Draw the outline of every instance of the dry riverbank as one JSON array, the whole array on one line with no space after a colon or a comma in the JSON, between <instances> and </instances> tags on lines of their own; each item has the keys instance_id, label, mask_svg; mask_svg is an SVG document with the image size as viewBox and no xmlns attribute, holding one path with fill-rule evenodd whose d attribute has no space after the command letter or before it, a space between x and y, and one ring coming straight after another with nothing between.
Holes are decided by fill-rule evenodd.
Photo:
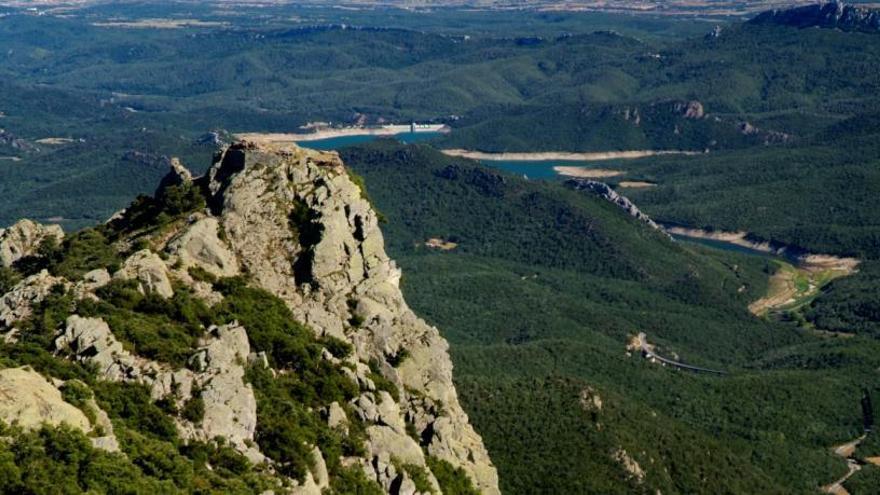
<instances>
[{"instance_id":1,"label":"dry riverbank","mask_svg":"<svg viewBox=\"0 0 880 495\"><path fill-rule=\"evenodd\" d=\"M618 159L635 159L653 156L670 155L698 155L702 152L670 150L641 150L597 152L562 152L558 151L546 152L513 152L491 153L458 149L442 149L443 153L449 156L492 161L542 161L549 160L572 161L600 161Z\"/></svg>"},{"instance_id":2,"label":"dry riverbank","mask_svg":"<svg viewBox=\"0 0 880 495\"><path fill-rule=\"evenodd\" d=\"M666 226L665 230L671 234L696 239L702 239L725 243L780 257L778 270L770 277L767 294L750 304L748 308L751 313L760 316L772 311L796 309L813 300L818 294L821 288L834 279L854 274L860 262L858 259L822 254L809 253L803 250L780 244L753 239L746 232L712 231L675 226Z\"/></svg>"},{"instance_id":3,"label":"dry riverbank","mask_svg":"<svg viewBox=\"0 0 880 495\"><path fill-rule=\"evenodd\" d=\"M785 257L795 263L801 268L814 271L829 270L838 270L850 273L854 272L861 261L853 258L822 254L808 253L785 245L752 239L747 232L737 231L724 231L716 230L712 231L676 226L664 226L665 230L670 234L699 239L703 239L722 242L769 254Z\"/></svg>"},{"instance_id":4,"label":"dry riverbank","mask_svg":"<svg viewBox=\"0 0 880 495\"><path fill-rule=\"evenodd\" d=\"M588 178L608 178L623 175L625 171L609 169L604 169L588 168L573 166L554 166L553 170L560 175L569 177Z\"/></svg>"},{"instance_id":5,"label":"dry riverbank","mask_svg":"<svg viewBox=\"0 0 880 495\"><path fill-rule=\"evenodd\" d=\"M234 133L240 139L260 143L281 145L299 142L304 142L335 138L357 136L391 136L413 132L413 128L409 125L386 125L378 127L325 128L306 133ZM415 125L415 133L430 132L446 133L450 131L449 126L439 125Z\"/></svg>"}]
</instances>

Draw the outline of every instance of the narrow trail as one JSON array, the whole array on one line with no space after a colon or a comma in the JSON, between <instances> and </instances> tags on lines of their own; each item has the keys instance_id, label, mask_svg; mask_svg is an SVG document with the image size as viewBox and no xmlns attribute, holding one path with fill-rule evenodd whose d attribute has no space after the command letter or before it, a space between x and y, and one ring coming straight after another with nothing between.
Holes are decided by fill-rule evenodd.
<instances>
[{"instance_id":1,"label":"narrow trail","mask_svg":"<svg viewBox=\"0 0 880 495\"><path fill-rule=\"evenodd\" d=\"M834 495L849 495L849 492L844 488L843 484L852 476L861 469L861 465L854 457L858 445L865 439L866 435L863 435L858 438L846 443L833 447L833 450L835 454L847 460L848 471L843 477L828 485L822 487L822 492Z\"/></svg>"}]
</instances>

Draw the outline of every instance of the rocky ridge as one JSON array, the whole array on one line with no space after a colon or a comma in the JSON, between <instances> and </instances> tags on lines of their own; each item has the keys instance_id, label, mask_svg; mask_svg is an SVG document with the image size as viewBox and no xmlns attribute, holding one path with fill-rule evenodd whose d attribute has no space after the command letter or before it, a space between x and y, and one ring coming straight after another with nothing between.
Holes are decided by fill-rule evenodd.
<instances>
[{"instance_id":1,"label":"rocky ridge","mask_svg":"<svg viewBox=\"0 0 880 495\"><path fill-rule=\"evenodd\" d=\"M363 453L335 460L314 444L305 475L279 484L279 491L315 495L331 486L330 462L360 470L387 493L441 493L441 487L427 460L436 458L462 471L481 493L499 493L497 474L479 435L473 430L457 399L446 340L410 310L399 289L400 271L385 252L377 215L336 154L297 148L277 148L239 142L221 151L206 176L196 179L175 159L156 196L179 194L183 190L198 190L207 207L178 216L160 228L153 225L132 227L113 244L123 257L117 266L97 269L69 279L45 269L22 279L0 299L0 337L11 346L17 341L18 328L52 294L72 294L77 301L101 301L106 287L122 284L158 301L175 299L184 290L213 308L225 299L211 281L235 276L283 301L298 321L309 327L319 343L331 338L349 344L354 351L342 358L324 348L322 359L343 372L359 392L346 404L334 402L320 411L328 426L347 435L357 422L364 435ZM198 400L204 413L197 416L176 415L173 419L180 437L186 441L212 441L218 437L253 462L275 472L280 465L261 448L256 434L260 421L254 387L246 375L251 367L267 369L274 377L291 371L271 368L272 359L263 352L253 352L248 328L235 321L204 328L184 367L141 356L128 340L116 338L113 320L73 312L58 328L52 346L57 357L87 364L97 372L97 380L146 386L153 401L169 404L170 410L181 411ZM61 230L29 222L0 232L0 246L10 267L25 256L36 256L48 235L61 239ZM142 222L131 210L116 215L107 228Z\"/></svg>"},{"instance_id":2,"label":"rocky ridge","mask_svg":"<svg viewBox=\"0 0 880 495\"><path fill-rule=\"evenodd\" d=\"M782 25L803 28L813 27L863 32L880 33L880 11L873 9L848 5L841 1L834 1L829 3L809 5L783 10L772 10L760 14L749 22L753 24L765 24Z\"/></svg>"},{"instance_id":3,"label":"rocky ridge","mask_svg":"<svg viewBox=\"0 0 880 495\"><path fill-rule=\"evenodd\" d=\"M405 422L413 425L421 438L426 438L425 452L465 469L482 493L497 493L497 475L478 434L474 431L460 405L452 381L452 367L445 340L407 307L399 287L400 271L386 253L376 213L350 178L338 155L297 148L279 149L245 143L226 148L206 176L209 203L235 255L256 284L286 301L296 317L322 335L329 335L352 342L362 376L365 362L379 362L381 373L395 384L402 393L399 404L367 390L353 405L359 416L376 423L367 428L371 458L358 460L390 492L396 480L389 473L392 456L420 466L425 464L423 449L405 433ZM388 362L405 353L408 357L395 368ZM295 230L290 227L292 213L301 218ZM359 328L351 328L347 321L360 320ZM361 375L357 380L372 389Z\"/></svg>"},{"instance_id":4,"label":"rocky ridge","mask_svg":"<svg viewBox=\"0 0 880 495\"><path fill-rule=\"evenodd\" d=\"M593 194L614 204L626 212L631 216L645 223L652 228L661 231L665 232L663 228L653 221L648 215L644 213L630 200L626 197L621 195L606 183L585 179L567 179L564 184L568 187L578 191L583 191Z\"/></svg>"}]
</instances>

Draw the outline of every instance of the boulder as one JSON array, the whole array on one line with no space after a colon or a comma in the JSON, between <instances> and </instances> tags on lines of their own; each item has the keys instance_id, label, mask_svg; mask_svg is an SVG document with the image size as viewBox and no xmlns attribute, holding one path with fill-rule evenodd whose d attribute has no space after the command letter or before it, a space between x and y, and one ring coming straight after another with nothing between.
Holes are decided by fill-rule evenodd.
<instances>
[{"instance_id":1,"label":"boulder","mask_svg":"<svg viewBox=\"0 0 880 495\"><path fill-rule=\"evenodd\" d=\"M48 238L53 238L59 243L64 237L63 231L59 225L42 225L29 219L24 219L5 229L0 229L0 265L8 267L20 259L35 254L42 242Z\"/></svg>"},{"instance_id":2,"label":"boulder","mask_svg":"<svg viewBox=\"0 0 880 495\"><path fill-rule=\"evenodd\" d=\"M125 261L121 269L114 274L113 278L125 280L137 280L139 284L139 290L146 294L154 293L164 298L169 298L173 296L173 289L168 274L168 270L162 259L157 254L145 249L133 254Z\"/></svg>"},{"instance_id":3,"label":"boulder","mask_svg":"<svg viewBox=\"0 0 880 495\"><path fill-rule=\"evenodd\" d=\"M169 162L170 171L163 178L160 182L155 194L157 196L161 196L168 187L183 185L192 183L193 177L190 171L182 164L178 158L172 157Z\"/></svg>"},{"instance_id":4,"label":"boulder","mask_svg":"<svg viewBox=\"0 0 880 495\"><path fill-rule=\"evenodd\" d=\"M148 361L138 358L125 350L120 342L115 338L106 322L99 318L85 318L78 315L72 315L66 320L65 331L54 341L57 350L70 352L74 359L91 363L97 367L99 377L109 381L136 381L145 375L147 371L154 371L158 369L157 365L150 366Z\"/></svg>"},{"instance_id":5,"label":"boulder","mask_svg":"<svg viewBox=\"0 0 880 495\"><path fill-rule=\"evenodd\" d=\"M663 229L657 224L646 214L639 209L632 201L616 192L612 187L605 183L586 179L569 179L564 182L566 186L578 191L582 191L594 194L616 205L631 216L645 223L653 229L663 231Z\"/></svg>"},{"instance_id":6,"label":"boulder","mask_svg":"<svg viewBox=\"0 0 880 495\"><path fill-rule=\"evenodd\" d=\"M169 253L177 256L184 268L199 267L218 277L227 277L239 275L239 266L235 256L218 236L219 226L218 219L208 216L197 221L185 229L169 243L168 248Z\"/></svg>"},{"instance_id":7,"label":"boulder","mask_svg":"<svg viewBox=\"0 0 880 495\"><path fill-rule=\"evenodd\" d=\"M41 375L29 367L0 369L0 421L9 424L15 423L26 430L39 428L43 423L55 426L64 424L88 433L91 429L90 422L84 413L76 407L64 401L60 391Z\"/></svg>"}]
</instances>

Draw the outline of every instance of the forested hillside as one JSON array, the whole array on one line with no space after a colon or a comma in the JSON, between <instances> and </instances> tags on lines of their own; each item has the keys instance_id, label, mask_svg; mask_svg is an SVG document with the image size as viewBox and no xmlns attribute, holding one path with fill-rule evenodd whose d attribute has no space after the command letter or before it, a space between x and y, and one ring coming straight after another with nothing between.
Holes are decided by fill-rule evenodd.
<instances>
[{"instance_id":1,"label":"forested hillside","mask_svg":"<svg viewBox=\"0 0 880 495\"><path fill-rule=\"evenodd\" d=\"M385 230L389 248L405 270L404 290L414 307L442 329L451 341L460 393L498 468L503 490L512 493L556 492L663 493L772 492L809 493L845 471L828 447L859 435L861 385L875 383L878 342L868 338L837 339L821 337L788 325L757 320L745 311L746 302L765 289L767 265L758 258L704 250L673 242L598 199L551 184L528 181L443 156L422 145L405 147L388 142L345 150L342 157L364 176L371 196L388 220ZM629 337L641 331L688 362L729 371L722 377L676 372L624 352ZM628 471L613 454L623 448L645 472L642 478ZM423 242L436 236L458 244L449 252L426 247Z\"/></svg>"},{"instance_id":2,"label":"forested hillside","mask_svg":"<svg viewBox=\"0 0 880 495\"><path fill-rule=\"evenodd\" d=\"M102 239L76 230L101 223L140 193L152 193L175 155L198 175L235 132L295 132L310 121L342 126L417 122L447 124L452 132L425 145L406 146L387 140L340 151L379 213L389 253L403 268L402 288L410 305L448 338L461 403L484 440L505 493L809 493L845 474L846 465L830 448L860 436L862 388L877 392L880 349L880 225L876 217L880 195L880 47L876 33L724 18L637 17L573 12L348 10L309 6L240 7L235 13L199 3L108 3L66 11L0 10L0 228L26 217L64 226L70 243L48 251L52 273L79 278L85 269L119 264ZM23 477L46 452L80 456L76 469L56 454L50 467L89 480L97 491L122 482L99 472L116 471L149 488L207 486L230 491L263 483L262 474L220 445L185 447L160 414L168 414L137 390L97 386L90 371L55 363L49 337L68 311L46 303L29 322L26 353L3 353L3 366L29 364L50 376L82 379L119 428L130 459L109 458L88 448L83 436L55 430L31 434L12 431L16 470L0 462L0 472ZM747 312L749 303L766 294L777 265L770 260L673 241L599 198L547 181L529 180L437 152L452 147L491 152L686 150L700 153L607 161L597 165L622 172L606 180L656 220L697 228L734 230L815 252L859 258L857 274L834 280L806 307L761 319ZM229 323L184 301L159 304L118 286L98 296L117 303L90 307L120 325L129 345L178 364L191 352L193 323ZM726 373L720 376L679 371L643 360L632 339L642 331L661 355ZM866 466L845 484L852 494L873 494L880 468ZM428 457L425 464L436 478L457 487L461 473ZM304 434L320 437L328 449L355 448L309 423ZM255 376L269 402L290 399L285 389ZM234 300L247 296L227 282L202 280ZM29 272L2 270L0 289L7 290ZM159 312L175 313L187 321L161 328ZM304 459L270 434L278 455ZM327 385L334 397L351 397L333 378ZM340 481L358 484L337 465L329 468ZM316 412L297 409L306 424ZM124 323L135 316L147 331ZM878 451L869 438L863 456ZM309 221L293 215L291 226Z\"/></svg>"}]
</instances>

